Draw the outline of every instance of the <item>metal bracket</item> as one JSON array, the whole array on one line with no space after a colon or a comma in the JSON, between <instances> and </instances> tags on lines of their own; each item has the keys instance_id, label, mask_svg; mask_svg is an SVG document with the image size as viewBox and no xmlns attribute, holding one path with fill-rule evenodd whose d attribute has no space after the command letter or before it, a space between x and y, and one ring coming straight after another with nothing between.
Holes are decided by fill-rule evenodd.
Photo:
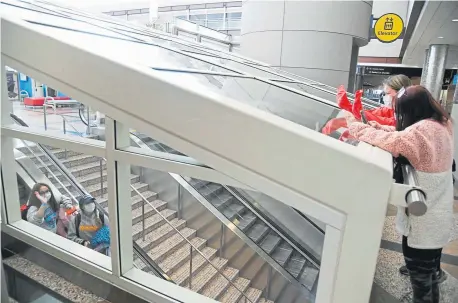
<instances>
[{"instance_id":1,"label":"metal bracket","mask_svg":"<svg viewBox=\"0 0 458 303\"><path fill-rule=\"evenodd\" d=\"M391 187L388 203L396 206L407 207L409 211L409 214L416 216L421 216L425 214L427 210L427 207L425 202L426 198L426 194L424 192L421 188L408 185L404 184L393 183Z\"/></svg>"}]
</instances>

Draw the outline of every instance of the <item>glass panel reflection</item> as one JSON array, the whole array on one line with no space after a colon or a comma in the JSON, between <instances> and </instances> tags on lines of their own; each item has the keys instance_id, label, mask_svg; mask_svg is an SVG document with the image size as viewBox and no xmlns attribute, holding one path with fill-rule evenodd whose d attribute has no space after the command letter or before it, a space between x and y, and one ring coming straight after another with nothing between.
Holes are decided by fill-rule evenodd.
<instances>
[{"instance_id":1,"label":"glass panel reflection","mask_svg":"<svg viewBox=\"0 0 458 303\"><path fill-rule=\"evenodd\" d=\"M281 228L270 221L269 216L258 213L262 208L254 208L246 199L241 197L241 189L230 188L224 185L137 166L131 166L131 175L140 176L141 187L133 190L133 239L143 251L143 257L134 255L134 263L139 269L156 274L160 270L160 275L179 285L221 302L313 302L318 278L319 264L306 250L285 233ZM257 201L265 198L253 193ZM303 219L296 222L299 226L303 225Z\"/></svg>"},{"instance_id":2,"label":"glass panel reflection","mask_svg":"<svg viewBox=\"0 0 458 303\"><path fill-rule=\"evenodd\" d=\"M15 156L17 164L18 183L22 218L39 227L108 256L110 255L110 237L108 213L103 210L107 205L107 198L106 165L101 158L72 151L39 144L23 140L15 139Z\"/></svg>"}]
</instances>

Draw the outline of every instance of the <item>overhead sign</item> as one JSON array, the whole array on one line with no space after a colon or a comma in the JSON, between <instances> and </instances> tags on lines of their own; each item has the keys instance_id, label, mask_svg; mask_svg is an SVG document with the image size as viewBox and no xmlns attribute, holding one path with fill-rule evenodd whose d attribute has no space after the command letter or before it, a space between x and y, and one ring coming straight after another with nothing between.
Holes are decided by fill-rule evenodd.
<instances>
[{"instance_id":1,"label":"overhead sign","mask_svg":"<svg viewBox=\"0 0 458 303\"><path fill-rule=\"evenodd\" d=\"M375 66L365 66L364 70L364 74L367 75L391 75L392 73L392 69L391 67Z\"/></svg>"},{"instance_id":2,"label":"overhead sign","mask_svg":"<svg viewBox=\"0 0 458 303\"><path fill-rule=\"evenodd\" d=\"M402 19L399 15L392 13L388 13L380 17L376 22L374 28L374 32L375 36L380 42L385 43L390 43L395 41L400 38L404 31L404 23Z\"/></svg>"}]
</instances>

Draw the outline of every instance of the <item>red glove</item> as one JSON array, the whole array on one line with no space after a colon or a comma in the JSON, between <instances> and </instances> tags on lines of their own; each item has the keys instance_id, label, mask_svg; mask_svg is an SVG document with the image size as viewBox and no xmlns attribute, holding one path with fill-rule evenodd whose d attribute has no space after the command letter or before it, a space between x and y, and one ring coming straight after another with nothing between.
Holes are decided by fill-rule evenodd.
<instances>
[{"instance_id":1,"label":"red glove","mask_svg":"<svg viewBox=\"0 0 458 303\"><path fill-rule=\"evenodd\" d=\"M359 120L361 120L361 113L360 113L363 108L361 99L363 91L362 90L358 90L357 92L356 90L354 102L352 107L352 111L351 111L355 117Z\"/></svg>"},{"instance_id":2,"label":"red glove","mask_svg":"<svg viewBox=\"0 0 458 303\"><path fill-rule=\"evenodd\" d=\"M350 112L352 112L352 105L348 99L346 93L345 89L343 85L342 85L338 87L337 92L337 103L340 108L346 110Z\"/></svg>"},{"instance_id":3,"label":"red glove","mask_svg":"<svg viewBox=\"0 0 458 303\"><path fill-rule=\"evenodd\" d=\"M323 134L328 135L342 127L345 128L347 127L347 123L345 118L335 118L330 120L329 120L323 128L322 131Z\"/></svg>"},{"instance_id":4,"label":"red glove","mask_svg":"<svg viewBox=\"0 0 458 303\"><path fill-rule=\"evenodd\" d=\"M396 126L396 122L394 118L395 117L385 117L374 115L373 112L369 111L366 111L365 114L368 121L374 121L380 124L380 125L395 126Z\"/></svg>"}]
</instances>

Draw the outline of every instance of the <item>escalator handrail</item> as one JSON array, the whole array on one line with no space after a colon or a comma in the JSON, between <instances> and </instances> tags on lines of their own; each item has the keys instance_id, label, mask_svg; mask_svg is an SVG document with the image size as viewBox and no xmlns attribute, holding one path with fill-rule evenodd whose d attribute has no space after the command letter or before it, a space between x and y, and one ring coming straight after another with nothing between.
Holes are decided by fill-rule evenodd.
<instances>
[{"instance_id":1,"label":"escalator handrail","mask_svg":"<svg viewBox=\"0 0 458 303\"><path fill-rule=\"evenodd\" d=\"M257 207L254 205L253 201L249 201L249 199L243 194L238 189L224 185L222 185L225 189L229 191L235 198L251 211L260 219L280 236L284 240L302 255L306 259L311 263L318 268L320 267L320 261L315 258L315 257L310 255L304 247L281 230L281 228L276 224Z\"/></svg>"},{"instance_id":2,"label":"escalator handrail","mask_svg":"<svg viewBox=\"0 0 458 303\"><path fill-rule=\"evenodd\" d=\"M62 163L57 159L52 152L51 152L44 146L42 144L36 143L39 147L48 157L51 162L59 169L62 174L73 187L78 191L81 196L89 195L85 188L79 183ZM164 279L165 280L173 282L170 277L165 274L152 260L141 248L135 241L131 241L133 242L134 252L142 261L154 271L155 275ZM28 124L16 115L12 113L10 113L11 118L20 125L24 127L28 127ZM109 218L109 214L105 210L96 200L95 202L97 210L102 213ZM64 186L63 188L68 192L67 188Z\"/></svg>"}]
</instances>

